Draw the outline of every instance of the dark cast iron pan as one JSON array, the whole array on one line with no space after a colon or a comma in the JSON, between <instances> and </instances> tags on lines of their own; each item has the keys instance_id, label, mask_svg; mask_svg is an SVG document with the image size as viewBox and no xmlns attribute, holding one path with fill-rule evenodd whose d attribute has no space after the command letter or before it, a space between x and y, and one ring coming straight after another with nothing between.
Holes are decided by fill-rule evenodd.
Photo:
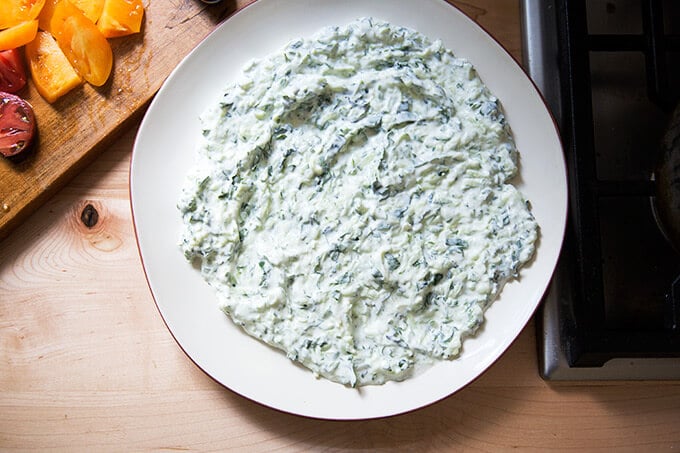
<instances>
[{"instance_id":1,"label":"dark cast iron pan","mask_svg":"<svg viewBox=\"0 0 680 453\"><path fill-rule=\"evenodd\" d=\"M655 212L657 220L662 231L675 250L680 254L680 104L678 104L673 112L667 129L661 143L660 158L655 173L656 191Z\"/></svg>"}]
</instances>

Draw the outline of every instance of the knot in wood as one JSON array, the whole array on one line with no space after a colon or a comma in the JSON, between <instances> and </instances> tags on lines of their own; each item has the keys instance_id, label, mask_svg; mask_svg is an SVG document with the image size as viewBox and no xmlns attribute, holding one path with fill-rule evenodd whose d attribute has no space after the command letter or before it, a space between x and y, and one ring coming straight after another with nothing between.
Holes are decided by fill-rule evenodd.
<instances>
[{"instance_id":1,"label":"knot in wood","mask_svg":"<svg viewBox=\"0 0 680 453\"><path fill-rule=\"evenodd\" d=\"M88 228L92 228L97 224L99 217L98 211L96 209L92 204L88 203L83 209L80 218L84 225Z\"/></svg>"}]
</instances>

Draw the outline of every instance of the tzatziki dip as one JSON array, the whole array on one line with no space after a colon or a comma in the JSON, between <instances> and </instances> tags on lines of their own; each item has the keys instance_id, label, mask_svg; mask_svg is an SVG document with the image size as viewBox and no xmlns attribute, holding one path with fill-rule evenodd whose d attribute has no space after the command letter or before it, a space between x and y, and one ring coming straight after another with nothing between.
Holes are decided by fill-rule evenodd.
<instances>
[{"instance_id":1,"label":"tzatziki dip","mask_svg":"<svg viewBox=\"0 0 680 453\"><path fill-rule=\"evenodd\" d=\"M280 350L319 376L352 387L402 380L437 361L453 359L461 353L463 339L476 333L484 319L484 312L508 280L518 276L520 268L533 257L539 229L524 197L510 182L518 171L518 153L500 104L478 76L471 63L415 31L372 18L362 18L344 26L324 28L311 38L294 40L278 53L249 63L202 117L203 130L196 165L190 172L178 206L184 221L180 245L188 261L200 267L203 278L215 289L221 310L247 333Z\"/></svg>"}]
</instances>

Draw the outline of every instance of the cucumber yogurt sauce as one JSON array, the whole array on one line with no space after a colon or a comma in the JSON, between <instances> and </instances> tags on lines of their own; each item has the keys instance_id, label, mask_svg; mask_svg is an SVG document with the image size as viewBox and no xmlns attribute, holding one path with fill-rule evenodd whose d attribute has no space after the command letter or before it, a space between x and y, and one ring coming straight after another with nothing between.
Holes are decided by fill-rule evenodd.
<instances>
[{"instance_id":1,"label":"cucumber yogurt sauce","mask_svg":"<svg viewBox=\"0 0 680 453\"><path fill-rule=\"evenodd\" d=\"M204 127L197 164L188 177L179 205L184 225L180 244L187 259L199 265L204 278L217 292L221 309L249 334L279 349L320 376L351 387L403 380L423 366L459 355L464 338L475 333L483 321L485 308L494 300L505 283L533 256L539 229L522 194L508 181L517 173L517 151L498 100L489 92L470 63L418 32L366 17L344 26L325 28L311 38L295 40L278 53L248 64L241 75L202 117Z\"/></svg>"}]
</instances>

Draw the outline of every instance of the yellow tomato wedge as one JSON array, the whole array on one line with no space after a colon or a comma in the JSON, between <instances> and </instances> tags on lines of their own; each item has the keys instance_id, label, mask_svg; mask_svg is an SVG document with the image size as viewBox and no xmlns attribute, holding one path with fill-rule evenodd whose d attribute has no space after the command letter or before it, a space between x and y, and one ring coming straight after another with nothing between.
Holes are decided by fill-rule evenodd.
<instances>
[{"instance_id":1,"label":"yellow tomato wedge","mask_svg":"<svg viewBox=\"0 0 680 453\"><path fill-rule=\"evenodd\" d=\"M84 15L94 23L97 22L102 12L104 5L104 0L70 0L73 4L75 6L82 11Z\"/></svg>"},{"instance_id":2,"label":"yellow tomato wedge","mask_svg":"<svg viewBox=\"0 0 680 453\"><path fill-rule=\"evenodd\" d=\"M36 19L41 11L46 0L0 0L0 30L18 25L18 24Z\"/></svg>"},{"instance_id":3,"label":"yellow tomato wedge","mask_svg":"<svg viewBox=\"0 0 680 453\"><path fill-rule=\"evenodd\" d=\"M95 25L78 9L67 0L60 0L55 6L50 25L53 34L62 50L77 72L89 83L96 86L101 86L108 80L113 64L113 56L111 48L107 40Z\"/></svg>"},{"instance_id":4,"label":"yellow tomato wedge","mask_svg":"<svg viewBox=\"0 0 680 453\"><path fill-rule=\"evenodd\" d=\"M141 0L104 0L104 6L97 25L99 29L105 37L110 38L123 36L140 32L144 12L144 8Z\"/></svg>"},{"instance_id":5,"label":"yellow tomato wedge","mask_svg":"<svg viewBox=\"0 0 680 453\"><path fill-rule=\"evenodd\" d=\"M52 33L51 26L51 22L54 11L56 4L61 0L46 0L42 9L38 16L39 24L39 29Z\"/></svg>"},{"instance_id":6,"label":"yellow tomato wedge","mask_svg":"<svg viewBox=\"0 0 680 453\"><path fill-rule=\"evenodd\" d=\"M34 40L26 45L25 50L27 60L32 79L38 91L44 99L51 103L80 84L82 79L74 69L52 36L47 32L39 31Z\"/></svg>"},{"instance_id":7,"label":"yellow tomato wedge","mask_svg":"<svg viewBox=\"0 0 680 453\"><path fill-rule=\"evenodd\" d=\"M38 20L34 19L29 21L23 22L4 30L0 31L0 51L14 49L22 46L32 41L35 37L38 30Z\"/></svg>"},{"instance_id":8,"label":"yellow tomato wedge","mask_svg":"<svg viewBox=\"0 0 680 453\"><path fill-rule=\"evenodd\" d=\"M48 0L39 19L44 22L45 27L40 27L49 32L59 41L59 36L63 30L64 24L68 18L76 16L84 17L84 14L69 0L58 0L54 2Z\"/></svg>"}]
</instances>

